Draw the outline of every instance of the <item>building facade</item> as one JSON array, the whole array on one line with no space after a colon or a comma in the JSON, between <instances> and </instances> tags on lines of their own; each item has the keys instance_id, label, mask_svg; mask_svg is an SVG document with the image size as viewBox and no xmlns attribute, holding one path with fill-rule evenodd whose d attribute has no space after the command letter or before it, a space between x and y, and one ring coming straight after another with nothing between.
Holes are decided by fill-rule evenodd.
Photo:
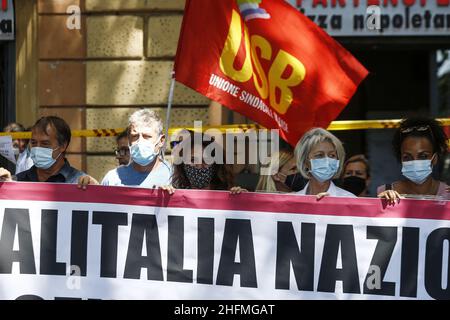
<instances>
[{"instance_id":1,"label":"building facade","mask_svg":"<svg viewBox=\"0 0 450 320\"><path fill-rule=\"evenodd\" d=\"M4 102L2 110L7 110L2 120L3 124L15 120L28 127L32 125L38 117L45 115L56 115L65 119L73 130L103 128L125 128L129 114L143 106L158 110L164 120L171 74L184 8L184 0L16 0L14 4L16 29L15 40L2 42L7 55L15 51L15 56L8 60L1 58L9 67L15 61L15 96L9 95L9 101ZM115 159L111 156L114 149L114 138L74 138L68 151L68 158L72 165L87 171L97 178L101 178L105 172L115 166ZM198 119L209 125L208 105L210 100L177 83L175 91L173 112L171 114L172 124L178 126L192 126L192 119ZM4 92L13 89L5 87Z\"/></svg>"}]
</instances>

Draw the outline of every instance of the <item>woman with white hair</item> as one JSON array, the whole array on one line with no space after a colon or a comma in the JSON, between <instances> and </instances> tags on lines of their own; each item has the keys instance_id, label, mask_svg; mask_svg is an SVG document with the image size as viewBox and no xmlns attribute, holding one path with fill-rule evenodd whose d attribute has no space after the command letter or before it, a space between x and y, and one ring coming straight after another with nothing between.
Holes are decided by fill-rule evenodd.
<instances>
[{"instance_id":1,"label":"woman with white hair","mask_svg":"<svg viewBox=\"0 0 450 320\"><path fill-rule=\"evenodd\" d=\"M337 178L341 175L343 167L343 163L345 159L345 152L341 141L328 131L321 128L314 128L305 133L295 148L295 155L297 163L297 167L302 176L309 180L305 188L296 193L300 195L316 195L319 200L324 196L345 197L356 197L355 195L347 191L336 186L331 180Z\"/></svg>"}]
</instances>

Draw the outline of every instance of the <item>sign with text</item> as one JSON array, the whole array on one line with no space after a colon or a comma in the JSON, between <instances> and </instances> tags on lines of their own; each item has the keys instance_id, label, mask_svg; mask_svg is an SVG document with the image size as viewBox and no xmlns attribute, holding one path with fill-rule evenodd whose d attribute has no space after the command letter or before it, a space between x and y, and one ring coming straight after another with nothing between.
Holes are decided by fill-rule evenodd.
<instances>
[{"instance_id":1,"label":"sign with text","mask_svg":"<svg viewBox=\"0 0 450 320\"><path fill-rule=\"evenodd\" d=\"M90 186L86 192L73 185L20 183L2 183L0 189L0 299L59 299L63 298L96 299L179 299L185 300L266 299L450 299L449 254L450 226L450 201L405 200L393 207L385 207L380 199L323 198L320 202L309 196L248 193L237 195L215 191L178 190L171 196L160 190L113 187Z\"/></svg>"},{"instance_id":2,"label":"sign with text","mask_svg":"<svg viewBox=\"0 0 450 320\"><path fill-rule=\"evenodd\" d=\"M325 30L332 36L448 36L450 32L450 0L367 0L362 1L358 0L286 0L300 10L318 25Z\"/></svg>"},{"instance_id":3,"label":"sign with text","mask_svg":"<svg viewBox=\"0 0 450 320\"><path fill-rule=\"evenodd\" d=\"M0 15L0 41L15 40L15 32L14 11L13 0L1 0Z\"/></svg>"}]
</instances>

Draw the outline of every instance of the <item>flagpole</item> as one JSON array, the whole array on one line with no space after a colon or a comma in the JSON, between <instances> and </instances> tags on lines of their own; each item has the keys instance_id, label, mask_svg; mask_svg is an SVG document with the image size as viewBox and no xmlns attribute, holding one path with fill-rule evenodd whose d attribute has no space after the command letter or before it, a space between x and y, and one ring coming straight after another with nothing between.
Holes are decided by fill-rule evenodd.
<instances>
[{"instance_id":1,"label":"flagpole","mask_svg":"<svg viewBox=\"0 0 450 320\"><path fill-rule=\"evenodd\" d=\"M175 71L171 71L171 81L170 85L168 101L167 112L166 116L165 139L166 143L164 145L164 149L166 149L168 140L170 144L169 130L170 124L170 118L173 101L173 99L175 84L176 79L175 78Z\"/></svg>"}]
</instances>

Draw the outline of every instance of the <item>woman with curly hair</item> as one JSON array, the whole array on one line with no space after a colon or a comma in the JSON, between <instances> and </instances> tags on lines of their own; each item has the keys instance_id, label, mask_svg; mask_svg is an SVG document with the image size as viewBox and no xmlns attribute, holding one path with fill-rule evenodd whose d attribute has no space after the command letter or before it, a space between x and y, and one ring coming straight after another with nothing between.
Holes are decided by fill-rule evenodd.
<instances>
[{"instance_id":1,"label":"woman with curly hair","mask_svg":"<svg viewBox=\"0 0 450 320\"><path fill-rule=\"evenodd\" d=\"M399 127L396 131L393 140L393 146L396 157L402 164L402 175L407 179L380 186L377 190L378 197L386 199L392 205L399 201L401 196L426 199L449 199L448 187L445 183L434 179L431 174L433 167L437 165L440 159L444 158L448 150L447 141L447 137L441 125L437 120L429 118L416 117L405 119L401 122Z\"/></svg>"}]
</instances>

